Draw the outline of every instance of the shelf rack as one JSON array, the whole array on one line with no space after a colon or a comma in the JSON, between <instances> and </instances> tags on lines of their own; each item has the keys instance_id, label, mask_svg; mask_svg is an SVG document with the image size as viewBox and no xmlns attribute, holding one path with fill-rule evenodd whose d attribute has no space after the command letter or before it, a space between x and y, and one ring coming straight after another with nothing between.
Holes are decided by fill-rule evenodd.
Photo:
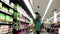
<instances>
[{"instance_id":1,"label":"shelf rack","mask_svg":"<svg viewBox=\"0 0 60 34\"><path fill-rule=\"evenodd\" d=\"M23 0L18 0L14 1L16 0L11 0L11 2L16 3L18 3L27 13L31 18L34 18L31 13L27 6L26 5Z\"/></svg>"},{"instance_id":2,"label":"shelf rack","mask_svg":"<svg viewBox=\"0 0 60 34\"><path fill-rule=\"evenodd\" d=\"M16 9L12 8L13 7L9 5L0 0L0 2L2 2L5 6L14 10L14 11L18 11Z\"/></svg>"},{"instance_id":3,"label":"shelf rack","mask_svg":"<svg viewBox=\"0 0 60 34\"><path fill-rule=\"evenodd\" d=\"M31 13L26 5L23 0L9 0L15 4L19 4L28 14L29 16L33 18L32 14ZM7 4L2 1L0 1L8 7L14 10L15 11L17 11L17 9L11 8L13 7Z\"/></svg>"},{"instance_id":4,"label":"shelf rack","mask_svg":"<svg viewBox=\"0 0 60 34\"><path fill-rule=\"evenodd\" d=\"M8 15L12 17L14 16L8 12L4 12L6 11L0 9L0 13L2 13L6 15Z\"/></svg>"},{"instance_id":5,"label":"shelf rack","mask_svg":"<svg viewBox=\"0 0 60 34\"><path fill-rule=\"evenodd\" d=\"M26 5L23 0L10 0L10 2L13 2L15 4L19 4L26 12L32 19L33 17L30 11ZM15 13L15 10L17 13L17 9L12 8L11 6L7 4L0 0L3 4L4 5L9 8L13 9ZM14 18L14 15L11 15L11 14L7 12L7 13L2 10L0 10L1 12L2 13L10 16ZM13 21L17 23L17 21L21 22L22 23L26 21L16 20L18 19L13 19ZM0 23L0 25L15 25L13 24L8 24ZM27 21L25 24L29 24Z\"/></svg>"}]
</instances>

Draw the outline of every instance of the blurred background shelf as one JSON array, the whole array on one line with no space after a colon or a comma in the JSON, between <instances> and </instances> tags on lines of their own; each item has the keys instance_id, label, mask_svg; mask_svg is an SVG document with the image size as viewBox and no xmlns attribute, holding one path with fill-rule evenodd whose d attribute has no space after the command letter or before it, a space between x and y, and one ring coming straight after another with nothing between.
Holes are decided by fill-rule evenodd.
<instances>
[{"instance_id":1,"label":"blurred background shelf","mask_svg":"<svg viewBox=\"0 0 60 34\"><path fill-rule=\"evenodd\" d=\"M12 16L13 18L13 15L12 14L1 9L0 8L0 12L6 15Z\"/></svg>"}]
</instances>

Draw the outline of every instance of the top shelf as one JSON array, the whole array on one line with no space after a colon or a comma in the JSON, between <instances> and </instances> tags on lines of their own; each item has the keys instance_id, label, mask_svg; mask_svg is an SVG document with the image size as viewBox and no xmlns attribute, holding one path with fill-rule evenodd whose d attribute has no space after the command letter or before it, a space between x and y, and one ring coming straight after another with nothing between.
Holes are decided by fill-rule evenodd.
<instances>
[{"instance_id":1,"label":"top shelf","mask_svg":"<svg viewBox=\"0 0 60 34\"><path fill-rule=\"evenodd\" d=\"M2 13L10 16L12 17L14 16L10 13L0 9L1 14Z\"/></svg>"},{"instance_id":2,"label":"top shelf","mask_svg":"<svg viewBox=\"0 0 60 34\"><path fill-rule=\"evenodd\" d=\"M27 13L31 18L34 18L30 10L27 6L23 0L10 0L10 2L13 2L15 4L19 4ZM0 0L0 1L8 7L16 11L18 10L13 8L11 8L13 7L9 5Z\"/></svg>"},{"instance_id":3,"label":"top shelf","mask_svg":"<svg viewBox=\"0 0 60 34\"><path fill-rule=\"evenodd\" d=\"M1 2L6 6L14 10L14 11L18 11L11 6L7 4L0 0L0 2Z\"/></svg>"},{"instance_id":4,"label":"top shelf","mask_svg":"<svg viewBox=\"0 0 60 34\"><path fill-rule=\"evenodd\" d=\"M34 18L31 12L33 12L27 7L28 3L26 6L26 3L22 0L11 0L11 2L19 4L27 13L31 18ZM29 8L31 6L30 4ZM31 7L31 9L32 9L32 8Z\"/></svg>"}]
</instances>

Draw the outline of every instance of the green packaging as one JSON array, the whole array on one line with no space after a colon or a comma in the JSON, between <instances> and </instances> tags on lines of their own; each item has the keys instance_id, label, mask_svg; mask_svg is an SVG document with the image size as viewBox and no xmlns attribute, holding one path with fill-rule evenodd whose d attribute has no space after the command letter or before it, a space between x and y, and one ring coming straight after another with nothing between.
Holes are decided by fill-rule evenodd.
<instances>
[{"instance_id":1,"label":"green packaging","mask_svg":"<svg viewBox=\"0 0 60 34\"><path fill-rule=\"evenodd\" d=\"M2 9L2 2L0 2L0 9Z\"/></svg>"},{"instance_id":2,"label":"green packaging","mask_svg":"<svg viewBox=\"0 0 60 34\"><path fill-rule=\"evenodd\" d=\"M5 21L5 15L2 13L0 13L0 21Z\"/></svg>"}]
</instances>

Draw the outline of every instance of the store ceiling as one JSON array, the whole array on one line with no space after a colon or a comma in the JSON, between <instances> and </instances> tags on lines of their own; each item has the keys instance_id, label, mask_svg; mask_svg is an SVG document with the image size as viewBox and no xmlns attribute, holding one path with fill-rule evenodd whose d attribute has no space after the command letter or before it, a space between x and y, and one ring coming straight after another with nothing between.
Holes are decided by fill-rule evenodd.
<instances>
[{"instance_id":1,"label":"store ceiling","mask_svg":"<svg viewBox=\"0 0 60 34\"><path fill-rule=\"evenodd\" d=\"M43 17L44 14L46 9L49 2L49 0L33 0L33 8L34 12L39 12L42 17ZM57 9L57 12L60 12L60 0L53 0L53 1L46 15L44 19L45 21L48 17L48 19L52 17L53 16L53 12L51 12L55 9ZM37 6L40 6L40 8L37 8ZM57 16L60 17L60 15Z\"/></svg>"}]
</instances>

